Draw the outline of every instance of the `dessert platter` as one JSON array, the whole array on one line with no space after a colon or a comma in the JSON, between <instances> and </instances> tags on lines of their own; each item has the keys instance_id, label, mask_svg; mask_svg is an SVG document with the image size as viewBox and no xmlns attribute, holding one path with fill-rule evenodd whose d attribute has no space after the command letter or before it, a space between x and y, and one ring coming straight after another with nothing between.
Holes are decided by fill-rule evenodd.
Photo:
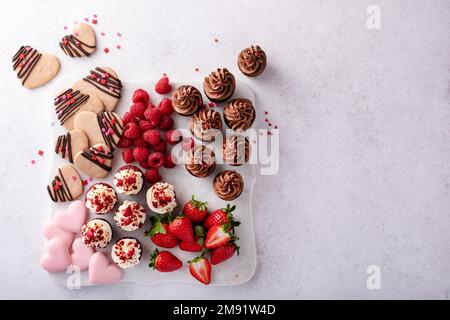
<instances>
[{"instance_id":1,"label":"dessert platter","mask_svg":"<svg viewBox=\"0 0 450 320\"><path fill-rule=\"evenodd\" d=\"M54 139L52 143L52 168L47 186L48 218L43 228L43 238L48 244L39 264L57 283L66 284L76 278L79 286L99 285L127 281L149 284L167 281L201 283L205 285L237 285L249 280L256 270L256 248L253 227L252 194L257 175L257 129L263 126L258 120L255 93L249 85L235 77L227 68L218 68L205 75L203 82L171 82L166 75L158 80L121 81L118 70L108 66L97 66L76 76L55 81L47 106L52 108L50 126ZM25 88L32 89L50 81L58 74L59 62L55 55L41 53L29 46L21 46L13 58L13 68ZM64 36L58 45L69 58L86 58L95 53L95 33L87 24L79 24L72 34ZM255 77L262 73L266 65L266 55L259 46L251 46L238 54L237 67L245 77Z\"/></svg>"}]
</instances>

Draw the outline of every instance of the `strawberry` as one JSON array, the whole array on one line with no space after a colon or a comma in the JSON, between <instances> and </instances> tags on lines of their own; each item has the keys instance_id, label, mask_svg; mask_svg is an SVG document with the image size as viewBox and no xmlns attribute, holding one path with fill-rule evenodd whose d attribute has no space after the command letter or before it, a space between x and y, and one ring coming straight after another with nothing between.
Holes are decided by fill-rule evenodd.
<instances>
[{"instance_id":1,"label":"strawberry","mask_svg":"<svg viewBox=\"0 0 450 320\"><path fill-rule=\"evenodd\" d=\"M157 107L161 112L164 115L170 116L172 114L174 110L173 108L171 99L167 98L163 98L160 102Z\"/></svg>"},{"instance_id":2,"label":"strawberry","mask_svg":"<svg viewBox=\"0 0 450 320\"><path fill-rule=\"evenodd\" d=\"M169 230L178 238L183 241L190 242L194 241L194 236L193 227L191 222L188 217L184 216L177 216L170 222L169 226Z\"/></svg>"},{"instance_id":3,"label":"strawberry","mask_svg":"<svg viewBox=\"0 0 450 320\"><path fill-rule=\"evenodd\" d=\"M150 237L151 241L158 246L166 248L174 248L178 243L178 239L169 230L167 222L163 221L159 218L152 216L150 219L152 223L152 227L145 234Z\"/></svg>"},{"instance_id":4,"label":"strawberry","mask_svg":"<svg viewBox=\"0 0 450 320\"><path fill-rule=\"evenodd\" d=\"M165 162L164 163L164 167L170 169L175 167L176 165L176 161L175 157L174 157L170 154L166 154Z\"/></svg>"},{"instance_id":5,"label":"strawberry","mask_svg":"<svg viewBox=\"0 0 450 320\"><path fill-rule=\"evenodd\" d=\"M131 123L127 123L124 128L124 132L123 135L127 138L133 140L138 138L141 136L141 132L139 128L136 123L130 122Z\"/></svg>"},{"instance_id":6,"label":"strawberry","mask_svg":"<svg viewBox=\"0 0 450 320\"><path fill-rule=\"evenodd\" d=\"M165 131L166 131L172 128L174 124L172 117L165 115L163 115L159 124L159 129Z\"/></svg>"},{"instance_id":7,"label":"strawberry","mask_svg":"<svg viewBox=\"0 0 450 320\"><path fill-rule=\"evenodd\" d=\"M127 148L133 146L133 141L123 136L119 139L117 146L120 148Z\"/></svg>"},{"instance_id":8,"label":"strawberry","mask_svg":"<svg viewBox=\"0 0 450 320\"><path fill-rule=\"evenodd\" d=\"M123 150L122 151L122 157L124 161L124 162L128 164L133 162L135 160L133 154L133 148L127 148Z\"/></svg>"},{"instance_id":9,"label":"strawberry","mask_svg":"<svg viewBox=\"0 0 450 320\"><path fill-rule=\"evenodd\" d=\"M204 284L207 285L211 282L211 265L208 259L201 256L189 261L188 260L189 266L189 270L192 276L199 281Z\"/></svg>"},{"instance_id":10,"label":"strawberry","mask_svg":"<svg viewBox=\"0 0 450 320\"><path fill-rule=\"evenodd\" d=\"M146 111L147 107L146 103L142 102L135 102L130 108L130 113L134 116L138 118L143 118L144 116L144 112Z\"/></svg>"},{"instance_id":11,"label":"strawberry","mask_svg":"<svg viewBox=\"0 0 450 320\"><path fill-rule=\"evenodd\" d=\"M179 248L182 250L192 252L198 252L202 251L204 242L204 230L202 226L196 226L194 229L195 237L193 242L189 242L183 241L179 244Z\"/></svg>"},{"instance_id":12,"label":"strawberry","mask_svg":"<svg viewBox=\"0 0 450 320\"><path fill-rule=\"evenodd\" d=\"M169 78L167 77L163 77L156 83L155 87L155 91L160 94L164 94L169 93L172 89L171 85L169 83Z\"/></svg>"},{"instance_id":13,"label":"strawberry","mask_svg":"<svg viewBox=\"0 0 450 320\"><path fill-rule=\"evenodd\" d=\"M168 144L174 145L182 141L183 139L183 137L180 131L171 129L172 130L167 131L166 134L166 140Z\"/></svg>"},{"instance_id":14,"label":"strawberry","mask_svg":"<svg viewBox=\"0 0 450 320\"><path fill-rule=\"evenodd\" d=\"M211 251L211 255L210 260L211 258L211 264L214 265L218 264L226 260L227 260L233 256L235 252L239 255L239 250L240 248L233 242L220 247L216 248Z\"/></svg>"},{"instance_id":15,"label":"strawberry","mask_svg":"<svg viewBox=\"0 0 450 320\"><path fill-rule=\"evenodd\" d=\"M209 229L206 236L204 244L205 248L210 249L218 248L218 247L222 246L235 239L231 234L229 231L230 228L228 224L223 224L221 225L216 225Z\"/></svg>"},{"instance_id":16,"label":"strawberry","mask_svg":"<svg viewBox=\"0 0 450 320\"><path fill-rule=\"evenodd\" d=\"M182 267L182 262L176 257L171 253L167 251L161 251L161 252L157 249L156 248L152 255L150 260L149 267L150 267L157 270L161 272L171 272L176 270Z\"/></svg>"},{"instance_id":17,"label":"strawberry","mask_svg":"<svg viewBox=\"0 0 450 320\"><path fill-rule=\"evenodd\" d=\"M145 141L152 145L157 145L159 144L161 140L161 136L159 131L155 129L153 129L145 132L144 131L143 137Z\"/></svg>"},{"instance_id":18,"label":"strawberry","mask_svg":"<svg viewBox=\"0 0 450 320\"><path fill-rule=\"evenodd\" d=\"M207 202L203 202L196 200L194 195L192 195L192 199L190 201L186 202L183 209L183 213L194 223L198 223L202 221L204 221L203 220L207 214Z\"/></svg>"},{"instance_id":19,"label":"strawberry","mask_svg":"<svg viewBox=\"0 0 450 320\"><path fill-rule=\"evenodd\" d=\"M149 149L148 149L145 147L136 147L135 149L134 147L133 153L134 159L139 162L147 160L150 153Z\"/></svg>"},{"instance_id":20,"label":"strawberry","mask_svg":"<svg viewBox=\"0 0 450 320\"><path fill-rule=\"evenodd\" d=\"M138 89L134 91L132 99L133 103L140 102L148 103L149 101L149 95L145 90L141 89Z\"/></svg>"},{"instance_id":21,"label":"strawberry","mask_svg":"<svg viewBox=\"0 0 450 320\"><path fill-rule=\"evenodd\" d=\"M148 156L148 164L152 167L158 168L162 166L165 162L166 158L165 154L161 152L154 152Z\"/></svg>"},{"instance_id":22,"label":"strawberry","mask_svg":"<svg viewBox=\"0 0 450 320\"><path fill-rule=\"evenodd\" d=\"M152 184L153 184L162 180L162 178L156 168L149 168L149 169L145 171L145 177L148 182Z\"/></svg>"},{"instance_id":23,"label":"strawberry","mask_svg":"<svg viewBox=\"0 0 450 320\"><path fill-rule=\"evenodd\" d=\"M236 207L234 206L235 205L231 206L228 203L226 208L219 209L212 212L207 216L203 224L203 226L207 229L209 229L216 225L220 225L226 223L230 225L231 229L234 229L235 226L239 226L240 222L239 221L235 221L233 216L232 211L234 211Z\"/></svg>"}]
</instances>

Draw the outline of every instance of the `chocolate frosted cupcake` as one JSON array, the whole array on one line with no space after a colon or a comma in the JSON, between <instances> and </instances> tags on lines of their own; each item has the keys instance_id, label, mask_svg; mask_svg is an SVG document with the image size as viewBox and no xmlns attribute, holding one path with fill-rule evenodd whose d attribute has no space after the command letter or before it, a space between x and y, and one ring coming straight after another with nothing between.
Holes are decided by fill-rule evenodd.
<instances>
[{"instance_id":1,"label":"chocolate frosted cupcake","mask_svg":"<svg viewBox=\"0 0 450 320\"><path fill-rule=\"evenodd\" d=\"M252 46L245 49L241 51L238 57L237 63L240 70L244 75L251 77L255 77L261 74L265 70L267 63L267 58L265 53L257 44L256 46Z\"/></svg>"},{"instance_id":2,"label":"chocolate frosted cupcake","mask_svg":"<svg viewBox=\"0 0 450 320\"><path fill-rule=\"evenodd\" d=\"M241 135L232 135L224 139L222 147L222 154L224 162L230 165L234 166L238 166L247 163L250 157L251 148L250 145L249 140L245 137Z\"/></svg>"},{"instance_id":3,"label":"chocolate frosted cupcake","mask_svg":"<svg viewBox=\"0 0 450 320\"><path fill-rule=\"evenodd\" d=\"M198 111L203 104L203 100L200 91L196 88L192 86L186 85L182 85L177 88L174 92L172 96L172 104L175 111L179 114L183 116L189 116L193 114Z\"/></svg>"},{"instance_id":4,"label":"chocolate frosted cupcake","mask_svg":"<svg viewBox=\"0 0 450 320\"><path fill-rule=\"evenodd\" d=\"M125 237L116 241L112 247L111 254L112 259L116 265L123 269L135 267L139 263L143 253L142 245L137 239L133 238L125 238Z\"/></svg>"},{"instance_id":5,"label":"chocolate frosted cupcake","mask_svg":"<svg viewBox=\"0 0 450 320\"><path fill-rule=\"evenodd\" d=\"M211 72L209 76L205 77L203 85L204 91L206 95L211 101L216 102L221 102L226 100L230 98L233 94L235 90L236 86L235 79L232 73L231 73L225 68L219 68L215 71Z\"/></svg>"},{"instance_id":6,"label":"chocolate frosted cupcake","mask_svg":"<svg viewBox=\"0 0 450 320\"><path fill-rule=\"evenodd\" d=\"M249 99L242 98L238 98L230 101L225 105L223 113L225 123L230 129L237 130L242 130L244 131L251 127L255 119L256 115L255 109L252 103Z\"/></svg>"},{"instance_id":7,"label":"chocolate frosted cupcake","mask_svg":"<svg viewBox=\"0 0 450 320\"><path fill-rule=\"evenodd\" d=\"M230 201L235 199L239 197L242 192L244 187L244 183L243 179L241 175L235 171L229 170L225 170L216 175L213 181L213 189L217 196L222 199L226 201Z\"/></svg>"},{"instance_id":8,"label":"chocolate frosted cupcake","mask_svg":"<svg viewBox=\"0 0 450 320\"><path fill-rule=\"evenodd\" d=\"M193 115L190 121L189 126L191 132L193 136L203 141L214 141L217 135L221 132L222 128L222 120L219 112L217 112L211 109L208 110L204 109L199 112Z\"/></svg>"},{"instance_id":9,"label":"chocolate frosted cupcake","mask_svg":"<svg viewBox=\"0 0 450 320\"><path fill-rule=\"evenodd\" d=\"M89 247L98 248L103 248L108 245L112 238L112 230L111 226L108 221L103 219L97 218L89 221L82 226L81 231L81 239L84 244Z\"/></svg>"},{"instance_id":10,"label":"chocolate frosted cupcake","mask_svg":"<svg viewBox=\"0 0 450 320\"><path fill-rule=\"evenodd\" d=\"M203 145L197 145L189 151L186 157L186 161L185 166L186 170L192 175L199 178L204 178L210 175L214 171L216 164L215 155L213 151L209 148Z\"/></svg>"}]
</instances>

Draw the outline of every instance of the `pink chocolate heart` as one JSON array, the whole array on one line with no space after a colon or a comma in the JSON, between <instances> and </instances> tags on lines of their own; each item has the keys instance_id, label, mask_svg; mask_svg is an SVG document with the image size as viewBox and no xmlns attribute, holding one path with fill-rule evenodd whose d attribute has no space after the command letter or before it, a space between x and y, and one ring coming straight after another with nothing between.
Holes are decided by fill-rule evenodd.
<instances>
[{"instance_id":1,"label":"pink chocolate heart","mask_svg":"<svg viewBox=\"0 0 450 320\"><path fill-rule=\"evenodd\" d=\"M58 238L52 238L48 243L47 252L41 258L40 263L43 269L49 272L60 272L65 271L67 267L71 264L71 258L69 252L69 250L64 241Z\"/></svg>"},{"instance_id":2,"label":"pink chocolate heart","mask_svg":"<svg viewBox=\"0 0 450 320\"><path fill-rule=\"evenodd\" d=\"M76 238L78 239L75 239L72 245L72 252L71 257L72 265L76 265L79 266L80 270L83 271L87 270L89 266L89 261L92 256L95 252L95 250L94 249L83 244L81 238Z\"/></svg>"},{"instance_id":3,"label":"pink chocolate heart","mask_svg":"<svg viewBox=\"0 0 450 320\"><path fill-rule=\"evenodd\" d=\"M86 211L87 213L86 207L83 201L78 200L73 202L68 206L67 210L60 210L55 213L53 220L58 227L67 231L75 233L79 233L82 226L85 221L86 217Z\"/></svg>"},{"instance_id":4,"label":"pink chocolate heart","mask_svg":"<svg viewBox=\"0 0 450 320\"><path fill-rule=\"evenodd\" d=\"M52 221L46 224L43 229L44 236L49 240L56 238L57 238L61 240L65 243L67 248L71 246L72 243L74 238L74 233L64 230L60 228Z\"/></svg>"},{"instance_id":5,"label":"pink chocolate heart","mask_svg":"<svg viewBox=\"0 0 450 320\"><path fill-rule=\"evenodd\" d=\"M109 284L114 283L120 280L122 276L122 269L115 265L111 263L106 255L100 252L98 252L93 255L89 261L89 282L95 284Z\"/></svg>"}]
</instances>

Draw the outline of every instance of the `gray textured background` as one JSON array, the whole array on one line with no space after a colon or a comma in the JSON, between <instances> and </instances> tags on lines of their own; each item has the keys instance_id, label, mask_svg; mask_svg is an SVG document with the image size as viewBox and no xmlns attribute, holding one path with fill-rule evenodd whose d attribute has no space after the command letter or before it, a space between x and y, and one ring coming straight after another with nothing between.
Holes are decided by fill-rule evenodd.
<instances>
[{"instance_id":1,"label":"gray textured background","mask_svg":"<svg viewBox=\"0 0 450 320\"><path fill-rule=\"evenodd\" d=\"M77 1L76 5L55 1L11 1L4 4L0 13L0 24L3 35L0 50L0 95L2 99L0 170L0 272L0 298L194 298L448 298L450 281L449 237L450 233L449 203L450 169L450 61L450 1L353 0L339 1L145 1L128 1L124 6L118 1ZM281 168L276 176L262 178L255 191L254 210L259 265L253 280L239 287L214 288L168 283L148 287L130 284L71 291L53 284L37 264L44 247L40 230L47 215L45 186L49 165L50 147L42 159L35 152L50 142L48 86L30 92L20 87L11 70L10 60L19 45L27 43L43 50L57 52L63 62L60 76L79 74L97 64L112 65L123 79L158 78L164 71L177 80L199 80L204 73L220 65L227 65L236 73L235 55L248 44L259 43L269 56L269 66L264 75L250 83L257 90L259 110L269 109L271 120L279 125L281 132ZM76 61L65 58L56 46L65 26L94 13L99 15L98 31L108 32L107 37L100 39L100 45L114 46L112 33L123 32L122 51L113 50L108 56L100 52L90 59ZM372 4L380 5L383 29L376 31L366 29L366 7ZM367 290L366 285L366 267L379 264L382 273L381 290ZM32 158L37 160L36 166L29 165Z\"/></svg>"}]
</instances>

